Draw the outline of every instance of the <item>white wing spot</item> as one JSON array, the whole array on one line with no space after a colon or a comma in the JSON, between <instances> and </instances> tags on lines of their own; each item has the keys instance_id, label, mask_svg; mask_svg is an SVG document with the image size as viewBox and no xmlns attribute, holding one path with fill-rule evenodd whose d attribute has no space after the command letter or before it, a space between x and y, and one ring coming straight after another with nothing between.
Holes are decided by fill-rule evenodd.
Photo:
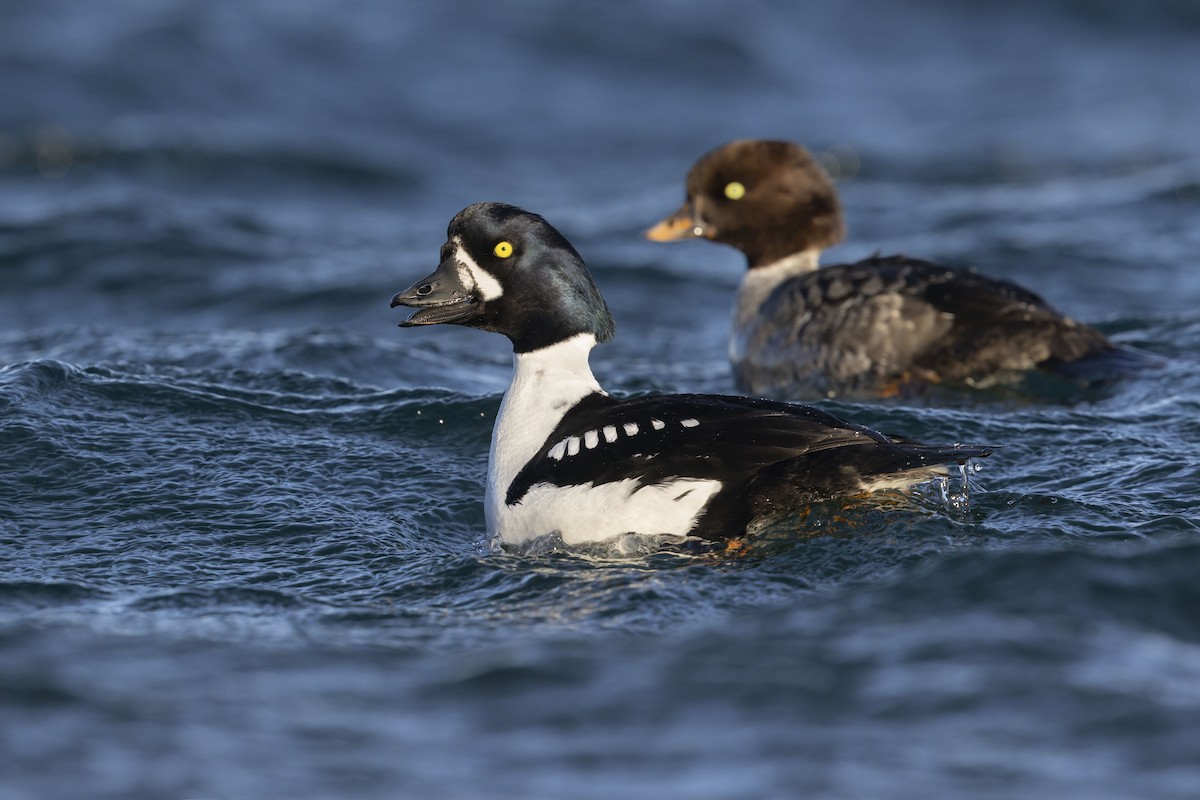
<instances>
[{"instance_id":1,"label":"white wing spot","mask_svg":"<svg viewBox=\"0 0 1200 800\"><path fill-rule=\"evenodd\" d=\"M665 427L665 423L660 420L656 419L651 420L652 427L656 430L660 430Z\"/></svg>"},{"instance_id":2,"label":"white wing spot","mask_svg":"<svg viewBox=\"0 0 1200 800\"><path fill-rule=\"evenodd\" d=\"M595 430L585 432L584 437L584 443L587 449L592 449L596 447L599 441L599 433Z\"/></svg>"},{"instance_id":3,"label":"white wing spot","mask_svg":"<svg viewBox=\"0 0 1200 800\"><path fill-rule=\"evenodd\" d=\"M567 444L567 440L565 439L556 444L549 452L548 455L552 459L557 461L562 459L565 453Z\"/></svg>"},{"instance_id":4,"label":"white wing spot","mask_svg":"<svg viewBox=\"0 0 1200 800\"><path fill-rule=\"evenodd\" d=\"M603 435L607 443L612 443L616 441L618 437L617 431L615 426L610 425L603 427Z\"/></svg>"},{"instance_id":5,"label":"white wing spot","mask_svg":"<svg viewBox=\"0 0 1200 800\"><path fill-rule=\"evenodd\" d=\"M639 429L637 423L623 423L623 429L626 435L631 437L637 434Z\"/></svg>"},{"instance_id":6,"label":"white wing spot","mask_svg":"<svg viewBox=\"0 0 1200 800\"><path fill-rule=\"evenodd\" d=\"M567 455L572 456L576 455L580 449L580 438L573 436L567 439Z\"/></svg>"},{"instance_id":7,"label":"white wing spot","mask_svg":"<svg viewBox=\"0 0 1200 800\"><path fill-rule=\"evenodd\" d=\"M691 428L699 425L699 421L693 418L689 418L681 421L681 425L686 428Z\"/></svg>"}]
</instances>

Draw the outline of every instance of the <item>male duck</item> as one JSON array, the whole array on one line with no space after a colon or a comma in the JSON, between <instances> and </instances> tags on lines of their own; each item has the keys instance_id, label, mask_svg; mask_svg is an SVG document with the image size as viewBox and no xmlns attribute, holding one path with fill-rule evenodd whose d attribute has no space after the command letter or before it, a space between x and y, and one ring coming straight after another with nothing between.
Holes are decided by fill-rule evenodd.
<instances>
[{"instance_id":1,"label":"male duck","mask_svg":"<svg viewBox=\"0 0 1200 800\"><path fill-rule=\"evenodd\" d=\"M988 446L928 445L897 439L813 408L769 400L698 394L654 395L621 400L607 395L588 367L591 347L614 337L614 322L580 255L558 231L538 215L498 203L479 203L465 208L451 221L436 271L394 296L390 305L417 308L401 327L454 323L508 336L514 348L514 374L496 419L489 458L485 505L489 535L515 545L555 533L568 545L605 541L627 534L720 540L742 536L754 520L798 504L882 488L906 487L945 472L944 465L990 454Z\"/></svg>"}]
</instances>

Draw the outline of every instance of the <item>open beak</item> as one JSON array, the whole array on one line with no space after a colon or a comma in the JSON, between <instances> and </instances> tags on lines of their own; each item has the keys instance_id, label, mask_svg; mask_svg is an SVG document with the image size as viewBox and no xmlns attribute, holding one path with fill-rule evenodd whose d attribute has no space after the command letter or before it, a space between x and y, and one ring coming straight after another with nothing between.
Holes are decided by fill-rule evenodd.
<instances>
[{"instance_id":1,"label":"open beak","mask_svg":"<svg viewBox=\"0 0 1200 800\"><path fill-rule=\"evenodd\" d=\"M653 241L664 242L678 241L693 238L712 238L712 232L709 226L700 219L689 200L676 213L663 220L645 232L645 237Z\"/></svg>"},{"instance_id":2,"label":"open beak","mask_svg":"<svg viewBox=\"0 0 1200 800\"><path fill-rule=\"evenodd\" d=\"M399 327L407 327L448 323L464 323L473 318L479 311L481 304L473 292L465 287L460 277L460 268L452 255L442 262L432 275L418 281L408 289L395 295L391 301L391 307L404 306L419 309L407 319L399 323Z\"/></svg>"}]
</instances>

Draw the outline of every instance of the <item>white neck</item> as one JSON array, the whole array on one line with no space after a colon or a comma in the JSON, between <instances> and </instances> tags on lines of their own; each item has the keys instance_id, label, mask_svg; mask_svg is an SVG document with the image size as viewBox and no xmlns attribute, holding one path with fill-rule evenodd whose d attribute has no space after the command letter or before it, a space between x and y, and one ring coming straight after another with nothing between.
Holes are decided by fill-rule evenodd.
<instances>
[{"instance_id":1,"label":"white neck","mask_svg":"<svg viewBox=\"0 0 1200 800\"><path fill-rule=\"evenodd\" d=\"M489 535L495 535L495 523L509 486L521 469L538 451L569 409L585 396L602 390L592 373L588 361L590 352L596 343L594 335L585 333L536 351L515 354L513 379L503 398L493 431L490 453L485 506Z\"/></svg>"},{"instance_id":2,"label":"white neck","mask_svg":"<svg viewBox=\"0 0 1200 800\"><path fill-rule=\"evenodd\" d=\"M775 288L792 277L814 271L819 267L819 257L821 252L820 248L812 248L788 256L773 263L748 269L737 290L734 311L734 329L738 330L756 317L759 309Z\"/></svg>"}]
</instances>

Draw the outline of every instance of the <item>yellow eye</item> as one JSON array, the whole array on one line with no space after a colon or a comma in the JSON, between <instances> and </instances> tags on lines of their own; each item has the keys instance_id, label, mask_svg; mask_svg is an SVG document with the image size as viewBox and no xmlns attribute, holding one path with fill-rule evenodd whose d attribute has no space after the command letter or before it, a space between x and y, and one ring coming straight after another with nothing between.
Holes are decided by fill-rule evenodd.
<instances>
[{"instance_id":1,"label":"yellow eye","mask_svg":"<svg viewBox=\"0 0 1200 800\"><path fill-rule=\"evenodd\" d=\"M495 247L493 251L496 256L503 259L509 258L513 253L513 245L508 241L500 241Z\"/></svg>"},{"instance_id":2,"label":"yellow eye","mask_svg":"<svg viewBox=\"0 0 1200 800\"><path fill-rule=\"evenodd\" d=\"M745 195L746 189L742 183L735 181L727 184L724 189L724 193L727 198L731 200L739 200Z\"/></svg>"}]
</instances>

